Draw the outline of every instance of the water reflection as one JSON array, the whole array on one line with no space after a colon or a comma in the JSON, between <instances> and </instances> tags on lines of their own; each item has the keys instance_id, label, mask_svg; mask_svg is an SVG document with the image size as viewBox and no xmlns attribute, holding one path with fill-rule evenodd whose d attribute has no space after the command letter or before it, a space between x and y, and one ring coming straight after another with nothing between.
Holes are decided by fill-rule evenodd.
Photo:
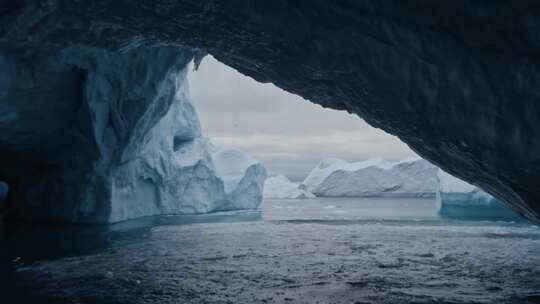
<instances>
[{"instance_id":1,"label":"water reflection","mask_svg":"<svg viewBox=\"0 0 540 304\"><path fill-rule=\"evenodd\" d=\"M136 242L147 237L153 227L169 225L183 225L201 223L219 223L257 221L262 219L261 211L240 211L238 212L224 212L195 215L156 216L127 221L112 225L61 225L0 222L0 246L3 256L1 261L9 261L18 265L39 260L51 260L64 257L85 255L100 252L110 247L113 242L127 241Z\"/></svg>"}]
</instances>

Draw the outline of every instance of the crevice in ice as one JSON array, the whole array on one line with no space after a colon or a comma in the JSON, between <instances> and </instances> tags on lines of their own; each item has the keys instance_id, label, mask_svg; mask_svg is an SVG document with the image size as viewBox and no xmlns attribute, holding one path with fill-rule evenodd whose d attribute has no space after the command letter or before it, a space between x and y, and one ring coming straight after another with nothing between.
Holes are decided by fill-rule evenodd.
<instances>
[{"instance_id":1,"label":"crevice in ice","mask_svg":"<svg viewBox=\"0 0 540 304\"><path fill-rule=\"evenodd\" d=\"M174 136L173 143L173 150L176 151L180 150L183 147L193 142L194 138L191 134L178 134Z\"/></svg>"}]
</instances>

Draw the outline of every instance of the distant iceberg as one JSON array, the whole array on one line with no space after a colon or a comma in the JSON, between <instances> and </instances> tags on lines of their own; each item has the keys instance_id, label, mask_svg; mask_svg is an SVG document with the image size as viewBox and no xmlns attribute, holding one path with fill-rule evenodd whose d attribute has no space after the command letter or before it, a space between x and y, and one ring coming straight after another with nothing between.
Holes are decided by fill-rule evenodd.
<instances>
[{"instance_id":1,"label":"distant iceberg","mask_svg":"<svg viewBox=\"0 0 540 304\"><path fill-rule=\"evenodd\" d=\"M439 185L436 196L440 215L447 218L466 219L503 220L521 220L522 218L514 212L502 202L477 187L459 179L439 169L438 174Z\"/></svg>"},{"instance_id":2,"label":"distant iceberg","mask_svg":"<svg viewBox=\"0 0 540 304\"><path fill-rule=\"evenodd\" d=\"M316 196L309 191L302 189L300 189L298 184L291 182L283 173L278 175L272 176L267 179L264 186L264 198L285 198L296 199L313 198Z\"/></svg>"},{"instance_id":3,"label":"distant iceberg","mask_svg":"<svg viewBox=\"0 0 540 304\"><path fill-rule=\"evenodd\" d=\"M241 151L234 149L217 149L212 155L212 160L214 164L217 174L223 182L226 200L213 211L224 211L250 209L257 209L262 200L262 196L264 184L266 177L266 171L260 162L249 156Z\"/></svg>"},{"instance_id":4,"label":"distant iceberg","mask_svg":"<svg viewBox=\"0 0 540 304\"><path fill-rule=\"evenodd\" d=\"M379 196L390 197L434 197L437 186L437 167L420 158L408 159L393 163L380 158L374 158L360 162L350 163L340 159L330 158L322 161L316 166L302 183L301 188L309 191L317 196L326 197L375 197Z\"/></svg>"}]
</instances>

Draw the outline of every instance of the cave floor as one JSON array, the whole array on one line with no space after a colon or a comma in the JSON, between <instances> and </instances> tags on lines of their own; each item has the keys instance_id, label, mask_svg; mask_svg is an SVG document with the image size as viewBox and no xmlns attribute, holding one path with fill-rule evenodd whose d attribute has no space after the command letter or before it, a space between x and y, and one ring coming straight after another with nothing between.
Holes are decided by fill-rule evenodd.
<instances>
[{"instance_id":1,"label":"cave floor","mask_svg":"<svg viewBox=\"0 0 540 304\"><path fill-rule=\"evenodd\" d=\"M316 303L537 303L540 299L540 229L525 223L478 221L448 221L429 215L431 200L409 199L405 205L417 205L426 213L416 217L402 214L385 220L375 218L354 218L347 209L348 204L337 201L315 203L279 200L265 201L261 213L249 212L221 215L152 218L105 227L29 227L2 227L3 248L11 248L4 257L3 294L20 303Z\"/></svg>"}]
</instances>

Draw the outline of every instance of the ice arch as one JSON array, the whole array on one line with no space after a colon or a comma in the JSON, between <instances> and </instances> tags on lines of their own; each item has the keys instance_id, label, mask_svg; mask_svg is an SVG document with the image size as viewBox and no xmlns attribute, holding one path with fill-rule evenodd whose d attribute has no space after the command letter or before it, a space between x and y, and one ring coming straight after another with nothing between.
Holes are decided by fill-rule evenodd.
<instances>
[{"instance_id":1,"label":"ice arch","mask_svg":"<svg viewBox=\"0 0 540 304\"><path fill-rule=\"evenodd\" d=\"M70 48L51 54L42 53L22 58L12 53L6 53L2 59L7 66L2 75L8 80L0 100L0 110L6 114L0 118L0 128L7 130L0 138L4 154L0 154L1 161L0 174L15 184L14 191L6 205L7 216L30 220L109 223L150 215L202 213L214 211L256 208L261 201L265 170L259 162L238 151L218 149L202 136L196 112L191 102L187 81L187 67L197 52L189 48L162 46L158 47L141 47L121 52L90 48ZM235 155L234 160L221 160L221 155ZM0 202L3 193L0 186Z\"/></svg>"},{"instance_id":2,"label":"ice arch","mask_svg":"<svg viewBox=\"0 0 540 304\"><path fill-rule=\"evenodd\" d=\"M85 75L76 66L55 64L57 56L70 47L104 49L119 52L150 46L191 46L210 53L223 62L260 81L269 82L325 106L357 113L369 123L398 136L418 153L448 171L482 188L511 205L516 211L536 222L540 222L540 122L540 81L539 36L540 4L535 1L380 1L266 1L118 1L96 0L83 1L55 0L46 2L29 0L24 2L6 1L1 10L2 75L0 85L25 87L32 81L39 85L44 77L51 80L46 87L57 93L52 100L26 97L33 101L21 107L45 107L42 119L50 119L50 127L21 135L18 125L3 124L0 131L3 137L17 138L7 144L3 141L1 153L11 166L30 168L36 176L49 168L48 153L24 155L13 153L12 147L34 145L62 125L53 112L81 113L81 122L89 116L75 103L59 103L58 100L79 100ZM92 143L69 147L86 158L95 157L96 150ZM25 65L43 66L44 70L14 76L9 73ZM15 110L4 107L0 112L2 119L13 119ZM75 172L89 164L73 158ZM137 111L137 107L130 105L124 111Z\"/></svg>"}]
</instances>

